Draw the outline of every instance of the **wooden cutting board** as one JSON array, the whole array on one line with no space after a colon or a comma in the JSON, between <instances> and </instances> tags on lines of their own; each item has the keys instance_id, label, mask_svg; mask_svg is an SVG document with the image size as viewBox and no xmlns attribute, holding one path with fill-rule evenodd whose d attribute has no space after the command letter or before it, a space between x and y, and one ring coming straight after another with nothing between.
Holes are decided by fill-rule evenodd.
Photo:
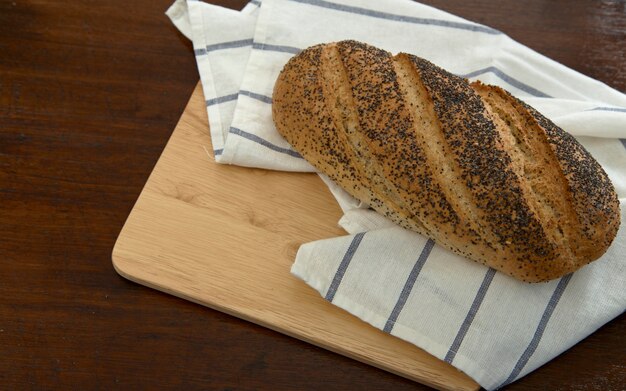
<instances>
[{"instance_id":1,"label":"wooden cutting board","mask_svg":"<svg viewBox=\"0 0 626 391\"><path fill-rule=\"evenodd\" d=\"M212 151L202 90L197 86L179 122L125 224L112 251L113 265L119 274L133 281L244 319L439 389L475 390L480 387L465 374L412 345L372 327L326 301L314 290L289 273L298 248L302 243L346 234L336 224L342 212L321 180L314 174L291 173L218 165L207 154Z\"/></svg>"}]
</instances>

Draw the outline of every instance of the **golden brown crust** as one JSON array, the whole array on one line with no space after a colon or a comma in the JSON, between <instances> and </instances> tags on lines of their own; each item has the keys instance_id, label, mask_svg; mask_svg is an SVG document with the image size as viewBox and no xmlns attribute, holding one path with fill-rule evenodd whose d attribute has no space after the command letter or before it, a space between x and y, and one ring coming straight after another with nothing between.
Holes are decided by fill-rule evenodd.
<instances>
[{"instance_id":1,"label":"golden brown crust","mask_svg":"<svg viewBox=\"0 0 626 391\"><path fill-rule=\"evenodd\" d=\"M573 200L573 207L578 219L578 230L580 234L577 238L579 250L582 256L591 261L601 256L609 247L618 231L620 223L620 209L618 197L608 176L600 165L576 139L561 129L533 108L518 100L520 106L529 112L543 131L552 151L557 159L562 175L567 182L568 193Z\"/></svg>"},{"instance_id":2,"label":"golden brown crust","mask_svg":"<svg viewBox=\"0 0 626 391\"><path fill-rule=\"evenodd\" d=\"M281 83L276 83L274 91L273 118L282 135L298 150L306 151L304 156L316 168L325 173L351 195L366 203L405 228L426 234L422 227L413 221L407 213L391 199L386 197L373 179L365 172L365 168L352 148L344 131L337 131L341 123L337 123L331 107L330 95L333 88L323 76L322 61L326 62L329 48L323 44L306 49L289 61L281 74Z\"/></svg>"},{"instance_id":3,"label":"golden brown crust","mask_svg":"<svg viewBox=\"0 0 626 391\"><path fill-rule=\"evenodd\" d=\"M478 83L471 84L418 57L404 54L393 56L387 52L353 40L311 47L290 60L279 76L273 93L273 117L278 131L313 165L350 193L402 226L428 236L440 244L460 254L522 280L533 282L549 280L573 271L600 256L612 241L619 224L619 207L614 189L601 167L575 140L538 113L499 88Z\"/></svg>"}]
</instances>

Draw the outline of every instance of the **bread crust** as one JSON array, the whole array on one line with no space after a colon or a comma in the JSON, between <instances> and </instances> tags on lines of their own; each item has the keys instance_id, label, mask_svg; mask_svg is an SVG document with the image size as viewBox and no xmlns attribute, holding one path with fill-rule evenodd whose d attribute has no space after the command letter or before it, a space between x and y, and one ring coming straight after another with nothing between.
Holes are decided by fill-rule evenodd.
<instances>
[{"instance_id":1,"label":"bread crust","mask_svg":"<svg viewBox=\"0 0 626 391\"><path fill-rule=\"evenodd\" d=\"M535 282L551 280L572 272L602 255L611 243L619 226L619 204L613 186L602 168L576 140L533 109L498 87L469 82L448 72L421 58L403 53L394 56L383 50L356 41L341 41L308 48L290 60L277 79L273 95L273 118L277 129L305 159L352 195L405 228L424 234L452 251L524 281Z\"/></svg>"}]
</instances>

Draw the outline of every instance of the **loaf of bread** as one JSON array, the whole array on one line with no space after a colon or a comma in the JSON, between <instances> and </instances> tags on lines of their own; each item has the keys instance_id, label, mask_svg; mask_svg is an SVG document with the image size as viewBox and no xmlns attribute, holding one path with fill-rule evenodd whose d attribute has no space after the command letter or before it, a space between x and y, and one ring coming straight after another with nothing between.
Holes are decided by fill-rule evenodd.
<instances>
[{"instance_id":1,"label":"loaf of bread","mask_svg":"<svg viewBox=\"0 0 626 391\"><path fill-rule=\"evenodd\" d=\"M479 263L489 266L523 281L537 282L550 280L574 271L601 256L609 247L619 227L619 202L613 186L603 169L577 141L539 113L501 88L460 78L421 58L403 53L394 56L388 52L356 41L344 41L310 47L291 59L279 75L273 93L273 117L277 130L305 159L352 195L403 227L425 235L440 245Z\"/></svg>"}]
</instances>

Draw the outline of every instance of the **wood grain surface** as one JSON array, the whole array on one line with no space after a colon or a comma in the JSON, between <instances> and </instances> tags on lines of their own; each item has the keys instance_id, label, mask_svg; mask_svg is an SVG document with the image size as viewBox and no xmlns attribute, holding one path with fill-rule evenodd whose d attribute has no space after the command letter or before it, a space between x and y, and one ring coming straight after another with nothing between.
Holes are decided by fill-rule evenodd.
<instances>
[{"instance_id":1,"label":"wood grain surface","mask_svg":"<svg viewBox=\"0 0 626 391\"><path fill-rule=\"evenodd\" d=\"M225 314L131 283L114 273L110 258L115 239L175 126L198 80L191 45L173 28L163 14L170 0L95 1L79 0L70 2L1 0L0 13L0 388L7 389L380 389L409 390L427 387ZM623 92L626 88L626 5L622 1L515 0L429 0L423 2L498 29L539 52ZM594 390L622 389L626 381L626 317L622 315L542 368L510 386L511 390L559 389ZM244 1L221 1L227 7L239 9Z\"/></svg>"},{"instance_id":2,"label":"wood grain surface","mask_svg":"<svg viewBox=\"0 0 626 391\"><path fill-rule=\"evenodd\" d=\"M112 253L113 265L120 275L139 283L241 318L439 389L472 391L481 388L478 384L452 366L432 356L411 344L382 332L326 301L319 294L289 272L300 244L347 234L336 224L343 213L318 175L307 173L292 173L219 165L206 155L211 149L204 95L199 84L122 229Z\"/></svg>"}]
</instances>

